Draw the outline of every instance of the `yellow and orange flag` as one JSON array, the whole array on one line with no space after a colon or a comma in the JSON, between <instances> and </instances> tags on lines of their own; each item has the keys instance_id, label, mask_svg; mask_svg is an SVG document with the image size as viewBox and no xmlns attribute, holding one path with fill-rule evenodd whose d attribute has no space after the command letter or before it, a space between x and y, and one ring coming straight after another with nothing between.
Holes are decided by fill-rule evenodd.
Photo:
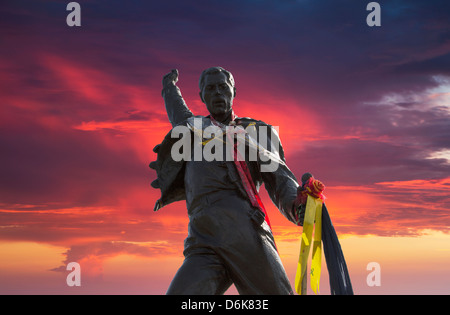
<instances>
[{"instance_id":1,"label":"yellow and orange flag","mask_svg":"<svg viewBox=\"0 0 450 315\"><path fill-rule=\"evenodd\" d=\"M319 291L319 287L321 272L322 235L322 209L323 201L325 198L322 192L324 189L324 185L319 181L312 177L303 185L305 189L301 192L306 196L306 205L301 242L300 252L295 280L295 288L297 293L301 295L306 295L307 262L311 246L311 244L313 248L310 273L311 285L313 292L317 294Z\"/></svg>"}]
</instances>

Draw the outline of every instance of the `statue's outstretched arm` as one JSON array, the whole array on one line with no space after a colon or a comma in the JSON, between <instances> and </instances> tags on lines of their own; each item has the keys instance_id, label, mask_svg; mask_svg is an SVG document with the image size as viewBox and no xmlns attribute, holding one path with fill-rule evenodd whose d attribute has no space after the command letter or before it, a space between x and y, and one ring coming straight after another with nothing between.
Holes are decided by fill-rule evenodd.
<instances>
[{"instance_id":1,"label":"statue's outstretched arm","mask_svg":"<svg viewBox=\"0 0 450 315\"><path fill-rule=\"evenodd\" d=\"M180 90L176 85L179 75L178 70L174 69L163 77L163 87L162 94L164 101L169 120L173 127L182 122L188 118L193 116L193 113L190 111L183 98Z\"/></svg>"}]
</instances>

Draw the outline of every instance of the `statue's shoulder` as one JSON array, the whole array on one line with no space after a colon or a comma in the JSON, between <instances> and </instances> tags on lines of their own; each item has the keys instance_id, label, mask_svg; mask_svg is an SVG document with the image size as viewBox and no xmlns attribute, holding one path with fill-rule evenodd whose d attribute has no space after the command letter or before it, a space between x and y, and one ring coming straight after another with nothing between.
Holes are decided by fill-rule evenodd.
<instances>
[{"instance_id":1,"label":"statue's shoulder","mask_svg":"<svg viewBox=\"0 0 450 315\"><path fill-rule=\"evenodd\" d=\"M248 117L239 117L235 119L238 123L239 124L244 126L245 127L251 124L254 124L258 126L266 126L273 127L263 121Z\"/></svg>"}]
</instances>

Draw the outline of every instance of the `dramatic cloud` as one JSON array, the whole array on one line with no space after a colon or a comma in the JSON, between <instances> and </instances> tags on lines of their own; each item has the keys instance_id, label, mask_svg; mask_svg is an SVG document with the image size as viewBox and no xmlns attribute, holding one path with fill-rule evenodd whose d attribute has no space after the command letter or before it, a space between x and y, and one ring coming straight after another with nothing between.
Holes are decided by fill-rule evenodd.
<instances>
[{"instance_id":1,"label":"dramatic cloud","mask_svg":"<svg viewBox=\"0 0 450 315\"><path fill-rule=\"evenodd\" d=\"M66 272L66 266L71 262L78 262L83 268L83 276L86 276L90 278L101 278L103 273L103 264L105 260L121 255L129 255L141 257L149 257L154 258L163 255L175 254L181 249L172 247L167 241L145 242L134 242L112 241L110 242L90 243L86 245L80 245L72 246L64 255L66 258L61 266L51 269L51 271Z\"/></svg>"},{"instance_id":2,"label":"dramatic cloud","mask_svg":"<svg viewBox=\"0 0 450 315\"><path fill-rule=\"evenodd\" d=\"M185 203L179 202L155 213L151 210L160 193L149 185L156 175L147 165L157 157L152 150L170 129L161 95L161 77L175 67L180 71L179 87L193 112L202 116L208 113L198 96L198 79L203 68L219 65L231 70L237 83L237 96L234 104L237 115L253 117L278 127L288 164L298 178L307 170L326 183L327 202L339 235L419 236L428 231L449 232L450 116L450 3L443 1L379 1L382 9L381 27L369 27L366 23L368 1L227 1L226 6L220 1L102 1L79 2L82 8L82 27L66 26L66 2L16 0L1 4L0 36L2 40L0 94L0 240L6 242L36 242L65 248L64 258L47 269L64 270L62 264L76 260L87 262L94 274L100 274L105 261L122 254L137 257L168 257L181 252L187 224ZM275 236L286 242L296 239L298 230L278 214L274 214ZM277 211L263 192L264 201L272 214Z\"/></svg>"}]
</instances>

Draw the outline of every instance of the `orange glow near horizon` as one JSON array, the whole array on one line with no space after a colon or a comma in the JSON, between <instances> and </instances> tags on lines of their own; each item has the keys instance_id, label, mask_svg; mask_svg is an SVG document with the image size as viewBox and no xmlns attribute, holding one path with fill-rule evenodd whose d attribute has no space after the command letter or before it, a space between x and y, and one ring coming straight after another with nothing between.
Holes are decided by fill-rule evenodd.
<instances>
[{"instance_id":1,"label":"orange glow near horizon","mask_svg":"<svg viewBox=\"0 0 450 315\"><path fill-rule=\"evenodd\" d=\"M1 293L12 293L26 283L23 277L27 277L32 291L36 293L65 294L88 293L94 288L101 294L164 294L174 274L184 259L179 252L161 256L144 256L127 253L117 253L109 255L91 255L79 260L82 272L82 286L78 288L65 286L65 278L70 271L50 271L61 262L65 248L35 243L9 243L1 242L0 247L1 252L9 251L8 259L2 259L2 267L0 273L12 290ZM347 262L355 294L396 294L397 291L414 294L433 294L448 289L447 279L450 274L447 267L450 262L450 235L441 233L430 231L422 237L390 237L368 236L352 236L341 238L341 243ZM299 250L299 241L284 241L277 238L277 245L287 273L292 283L295 277ZM365 280L371 271L366 269L369 262L377 262L381 267L381 287L370 287ZM325 261L322 262L324 270L321 281L321 294L329 294L328 279ZM422 265L426 265L430 260L435 262L432 270L424 274ZM420 288L409 287L417 280L424 281ZM14 282L14 277L22 274L22 281ZM232 294L236 293L235 289L230 289ZM42 284L37 286L36 280Z\"/></svg>"}]
</instances>

